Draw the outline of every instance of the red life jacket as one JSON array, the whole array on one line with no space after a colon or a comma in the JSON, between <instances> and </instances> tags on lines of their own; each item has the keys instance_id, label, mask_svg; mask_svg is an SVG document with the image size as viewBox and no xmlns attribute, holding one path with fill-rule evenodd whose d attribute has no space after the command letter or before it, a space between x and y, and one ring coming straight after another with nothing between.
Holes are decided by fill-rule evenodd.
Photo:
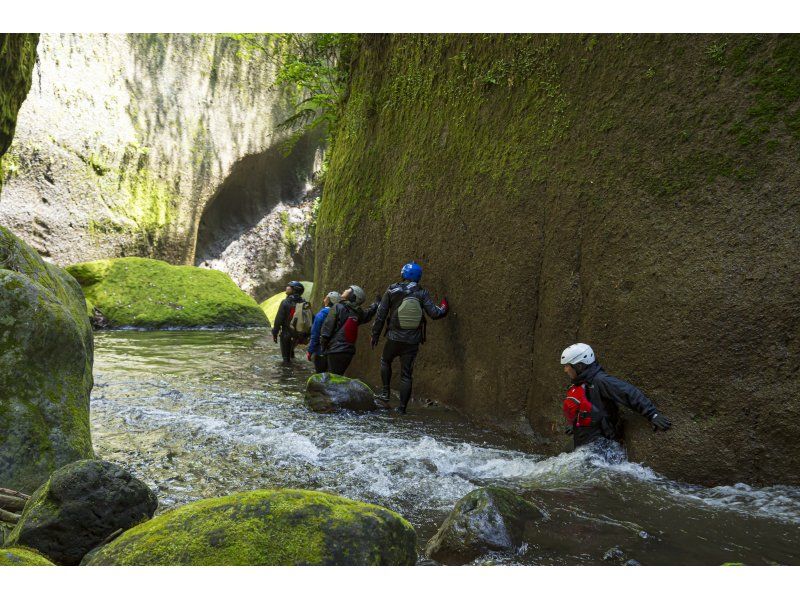
<instances>
[{"instance_id":1,"label":"red life jacket","mask_svg":"<svg viewBox=\"0 0 800 598\"><path fill-rule=\"evenodd\" d=\"M576 427L588 427L592 425L592 414L593 406L587 397L585 385L573 385L568 389L567 396L563 403L563 411L565 416L569 423Z\"/></svg>"},{"instance_id":2,"label":"red life jacket","mask_svg":"<svg viewBox=\"0 0 800 598\"><path fill-rule=\"evenodd\" d=\"M342 328L343 328L344 338L347 343L351 344L355 344L357 340L358 336L358 318L354 316L349 316L345 321Z\"/></svg>"}]
</instances>

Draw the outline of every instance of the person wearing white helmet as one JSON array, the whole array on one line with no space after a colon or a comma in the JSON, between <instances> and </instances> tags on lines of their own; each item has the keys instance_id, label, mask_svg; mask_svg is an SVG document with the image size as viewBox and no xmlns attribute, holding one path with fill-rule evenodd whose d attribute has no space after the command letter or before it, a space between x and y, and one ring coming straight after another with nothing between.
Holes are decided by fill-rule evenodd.
<instances>
[{"instance_id":1,"label":"person wearing white helmet","mask_svg":"<svg viewBox=\"0 0 800 598\"><path fill-rule=\"evenodd\" d=\"M371 321L377 311L379 298L365 310L361 307L366 297L365 291L357 285L350 285L341 295L341 300L331 308L322 326L320 334L321 346L327 358L328 371L335 374L344 375L356 351L355 346L358 334L358 327Z\"/></svg>"},{"instance_id":2,"label":"person wearing white helmet","mask_svg":"<svg viewBox=\"0 0 800 598\"><path fill-rule=\"evenodd\" d=\"M563 350L561 357L561 363L572 382L563 405L564 414L569 424L567 434L572 434L575 448L590 443L602 438L621 440L621 422L618 405L622 405L646 417L653 427L654 431L667 431L671 426L670 420L658 412L656 408L640 389L605 372L598 362L591 347L584 343L576 343Z\"/></svg>"}]
</instances>

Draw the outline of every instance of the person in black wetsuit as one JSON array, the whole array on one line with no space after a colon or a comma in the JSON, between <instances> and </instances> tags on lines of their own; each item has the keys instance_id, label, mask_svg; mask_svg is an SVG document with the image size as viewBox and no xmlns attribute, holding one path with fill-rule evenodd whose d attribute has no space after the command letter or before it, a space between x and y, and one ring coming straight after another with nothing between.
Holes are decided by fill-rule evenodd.
<instances>
[{"instance_id":1,"label":"person in black wetsuit","mask_svg":"<svg viewBox=\"0 0 800 598\"><path fill-rule=\"evenodd\" d=\"M648 419L654 430L667 431L671 426L670 420L658 412L655 406L637 387L606 373L597 361L591 347L584 343L577 343L566 348L561 355L561 363L572 382L564 402L564 413L570 425L566 433L573 435L574 448L595 442L602 438L621 441L621 422L618 405L622 405Z\"/></svg>"},{"instance_id":2,"label":"person in black wetsuit","mask_svg":"<svg viewBox=\"0 0 800 598\"><path fill-rule=\"evenodd\" d=\"M295 340L292 334L290 327L291 318L298 303L303 303L303 299L304 285L297 281L292 281L288 283L285 291L287 296L281 303L278 310L272 330L273 342L278 343L280 338L280 345L283 363L288 365L294 357Z\"/></svg>"},{"instance_id":3,"label":"person in black wetsuit","mask_svg":"<svg viewBox=\"0 0 800 598\"><path fill-rule=\"evenodd\" d=\"M380 397L384 401L389 401L392 372L392 363L396 357L401 359L400 405L397 410L401 413L405 413L411 396L414 364L420 344L424 342L426 324L425 315L435 320L446 316L449 309L446 297L437 307L430 297L429 293L418 284L422 275L422 267L412 262L405 265L401 271L402 282L391 285L384 294L379 305L372 331L372 348L376 347L385 324L387 325L387 338L380 361L380 368L383 388Z\"/></svg>"},{"instance_id":4,"label":"person in black wetsuit","mask_svg":"<svg viewBox=\"0 0 800 598\"><path fill-rule=\"evenodd\" d=\"M377 300L365 310L361 308L366 296L364 290L356 285L351 285L342 293L340 302L332 306L322 326L320 334L320 343L328 362L328 372L343 376L349 366L356 351L355 345L357 340L358 327L371 321L378 308Z\"/></svg>"}]
</instances>

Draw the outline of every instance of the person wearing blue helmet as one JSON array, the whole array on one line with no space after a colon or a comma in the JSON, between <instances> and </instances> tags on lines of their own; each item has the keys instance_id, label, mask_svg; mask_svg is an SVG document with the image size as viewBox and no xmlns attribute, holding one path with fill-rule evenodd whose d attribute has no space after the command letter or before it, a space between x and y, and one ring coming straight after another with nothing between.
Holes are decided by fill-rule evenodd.
<instances>
[{"instance_id":1,"label":"person wearing blue helmet","mask_svg":"<svg viewBox=\"0 0 800 598\"><path fill-rule=\"evenodd\" d=\"M385 325L387 338L381 357L380 366L383 389L380 397L385 401L389 401L392 372L392 362L399 357L401 364L400 403L398 411L405 414L411 395L414 363L421 343L425 342L426 315L434 320L445 317L449 310L446 296L439 306L435 305L428 292L419 285L422 275L422 267L413 261L404 265L401 271L401 282L390 285L382 297L377 312L372 331L372 348L376 347Z\"/></svg>"}]
</instances>

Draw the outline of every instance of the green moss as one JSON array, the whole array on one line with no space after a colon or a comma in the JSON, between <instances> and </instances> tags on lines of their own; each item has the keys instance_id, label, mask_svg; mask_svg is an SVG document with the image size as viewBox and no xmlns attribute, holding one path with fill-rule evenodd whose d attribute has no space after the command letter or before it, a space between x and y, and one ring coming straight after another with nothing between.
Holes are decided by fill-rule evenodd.
<instances>
[{"instance_id":1,"label":"green moss","mask_svg":"<svg viewBox=\"0 0 800 598\"><path fill-rule=\"evenodd\" d=\"M257 303L234 283L227 274L214 270L189 266L174 266L158 260L130 257L87 262L68 267L67 271L78 280L88 301L102 312L112 327L166 328L171 327L233 327L264 326L268 323Z\"/></svg>"},{"instance_id":2,"label":"green moss","mask_svg":"<svg viewBox=\"0 0 800 598\"><path fill-rule=\"evenodd\" d=\"M22 548L0 548L0 566L52 566L54 564L34 550Z\"/></svg>"},{"instance_id":3,"label":"green moss","mask_svg":"<svg viewBox=\"0 0 800 598\"><path fill-rule=\"evenodd\" d=\"M338 564L363 565L414 565L416 536L412 526L400 516L387 509L320 492L297 490L260 490L196 502L161 515L126 532L117 539L87 556L83 564L94 565L312 565Z\"/></svg>"},{"instance_id":4,"label":"green moss","mask_svg":"<svg viewBox=\"0 0 800 598\"><path fill-rule=\"evenodd\" d=\"M260 306L271 324L273 324L281 302L286 298L286 293L283 291L272 296L261 303ZM314 283L309 281L301 281L304 286L304 291L303 298L310 302L313 293Z\"/></svg>"},{"instance_id":5,"label":"green moss","mask_svg":"<svg viewBox=\"0 0 800 598\"><path fill-rule=\"evenodd\" d=\"M83 295L75 279L56 266L43 262L36 252L4 228L0 226L0 313L5 314L0 323L0 465L0 485L32 492L58 467L74 460L93 456L89 424L89 395L92 385L93 340Z\"/></svg>"}]
</instances>

